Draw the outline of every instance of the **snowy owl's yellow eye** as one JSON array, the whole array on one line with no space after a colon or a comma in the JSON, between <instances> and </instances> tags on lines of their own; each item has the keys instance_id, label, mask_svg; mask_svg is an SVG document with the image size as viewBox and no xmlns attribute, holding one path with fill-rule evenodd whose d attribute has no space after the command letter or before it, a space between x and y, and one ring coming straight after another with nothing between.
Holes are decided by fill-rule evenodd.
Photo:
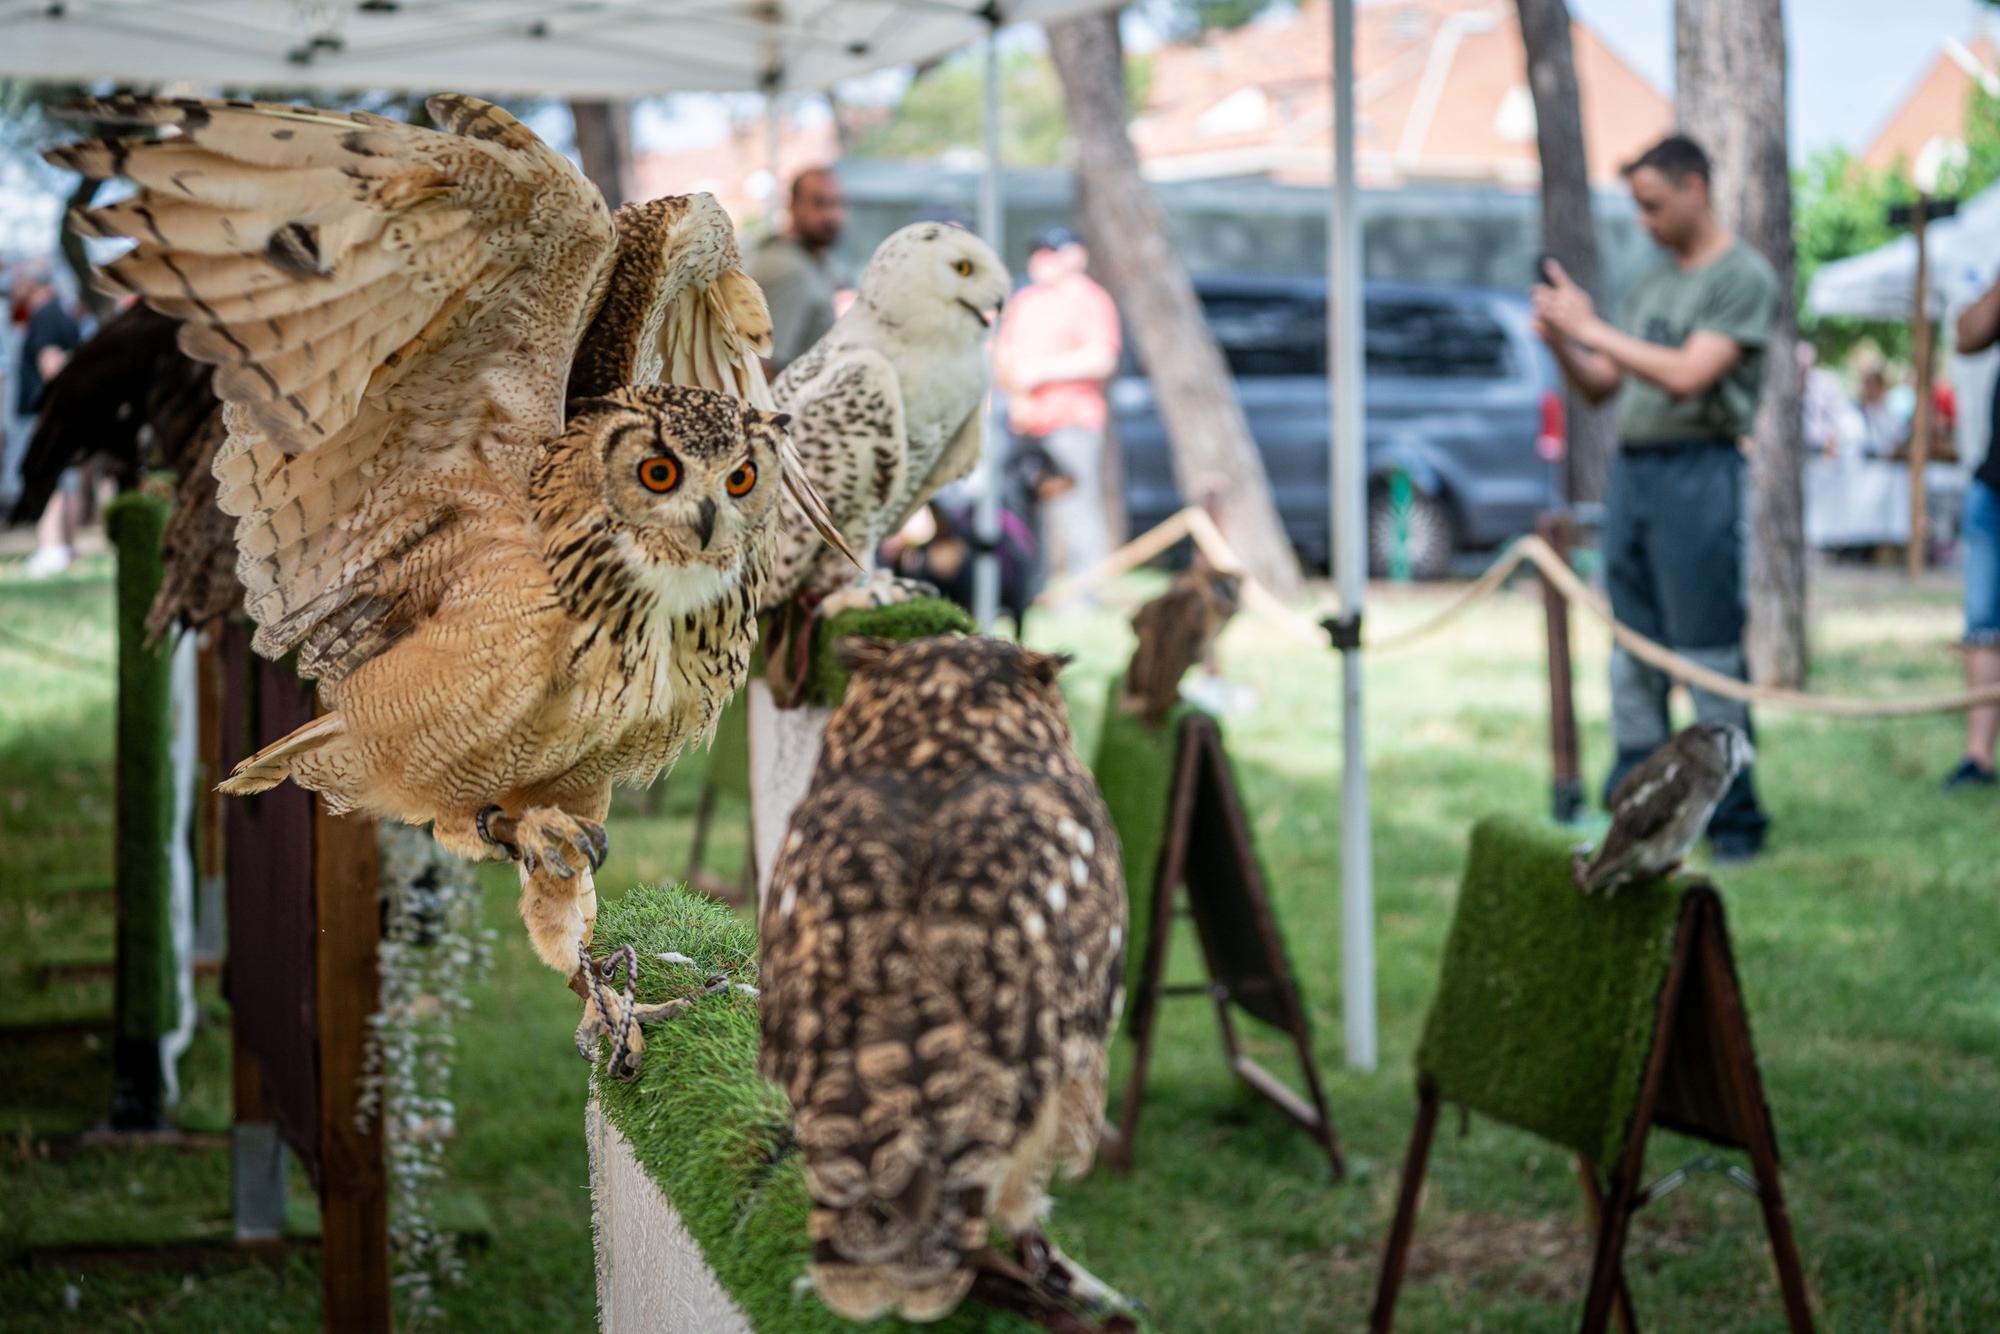
<instances>
[{"instance_id":1,"label":"snowy owl's yellow eye","mask_svg":"<svg viewBox=\"0 0 2000 1334\"><path fill-rule=\"evenodd\" d=\"M664 494L673 490L680 481L680 468L677 462L669 457L656 456L645 459L639 464L638 475L642 485L649 491L658 494Z\"/></svg>"},{"instance_id":2,"label":"snowy owl's yellow eye","mask_svg":"<svg viewBox=\"0 0 2000 1334\"><path fill-rule=\"evenodd\" d=\"M953 266L955 272L962 277L970 277L974 271L974 265L971 260L962 258L955 262Z\"/></svg>"}]
</instances>

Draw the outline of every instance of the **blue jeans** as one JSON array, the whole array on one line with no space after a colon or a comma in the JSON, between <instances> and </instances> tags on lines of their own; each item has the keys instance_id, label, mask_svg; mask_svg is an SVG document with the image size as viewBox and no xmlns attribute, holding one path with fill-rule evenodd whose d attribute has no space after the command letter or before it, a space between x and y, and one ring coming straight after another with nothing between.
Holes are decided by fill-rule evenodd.
<instances>
[{"instance_id":1,"label":"blue jeans","mask_svg":"<svg viewBox=\"0 0 2000 1334\"><path fill-rule=\"evenodd\" d=\"M1962 519L1963 549L1963 593L1966 628L1964 642L1969 647L2000 647L2000 491L1976 478L1969 483Z\"/></svg>"}]
</instances>

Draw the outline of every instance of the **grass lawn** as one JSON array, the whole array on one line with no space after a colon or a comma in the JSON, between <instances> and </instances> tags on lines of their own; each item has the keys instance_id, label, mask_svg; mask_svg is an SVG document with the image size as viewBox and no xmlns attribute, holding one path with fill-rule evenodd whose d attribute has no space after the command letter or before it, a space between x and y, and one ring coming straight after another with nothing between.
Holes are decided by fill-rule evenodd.
<instances>
[{"instance_id":1,"label":"grass lawn","mask_svg":"<svg viewBox=\"0 0 2000 1334\"><path fill-rule=\"evenodd\" d=\"M1333 657L1244 618L1223 639L1225 667L1258 697L1226 726L1309 1008L1351 1172L1335 1187L1311 1142L1232 1082L1206 1005L1168 1001L1132 1177L1098 1175L1060 1192L1061 1232L1094 1270L1145 1300L1166 1329L1192 1331L1356 1330L1363 1322L1414 1104L1409 1060L1431 992L1471 822L1487 812L1541 813L1548 793L1538 599L1512 593L1472 614L1442 640L1370 664L1382 1069L1352 1073L1342 1061L1337 903L1338 731ZM1990 793L1941 800L1933 784L1957 753L1956 719L1855 723L1767 715L1759 778L1776 821L1771 855L1723 883L1810 1284L1826 1330L1924 1333L2000 1329L2000 805ZM0 568L0 628L103 667L0 647L0 1023L106 1014L108 986L43 982L39 965L107 950L110 809L110 584L101 561L53 583L23 584ZM532 956L514 918L508 869L493 869L487 920L499 929L498 963L461 1030L455 1182L477 1190L494 1221L464 1288L445 1296L453 1329L583 1330L594 1322L581 1067L569 1044L575 1000ZM1564 1152L1489 1123L1447 1118L1437 1144L1399 1327L1411 1331L1552 1331L1573 1328L1588 1252L1573 1168ZM104 1053L88 1030L0 1055L0 1253L45 1240L178 1234L227 1227L227 1161L223 1152L55 1152L61 1138L101 1116L109 1095ZM65 1272L0 1265L0 1327L45 1330L304 1330L318 1327L318 1274L310 1258L274 1270L223 1266L195 1273ZM1754 1204L1705 1176L1640 1215L1627 1268L1640 1314L1654 1329L1735 1331L1783 1327ZM1950 602L1821 595L1814 685L1828 690L1939 691L1955 683ZM697 765L675 774L654 814L635 793L614 818L603 892L684 873ZM1122 617L1105 610L1042 618L1031 638L1079 655L1068 680L1084 755L1092 752L1105 685L1129 645ZM210 986L181 1115L197 1129L227 1124L226 1014ZM1590 767L1604 761L1604 636L1579 623L1579 705ZM725 805L710 863L732 878L741 855L742 812ZM1385 628L1414 618L1443 595L1426 591L1386 595L1373 614ZM1663 1173L1702 1149L1661 1135L1648 1166ZM1191 942L1177 942L1176 973L1193 974Z\"/></svg>"}]
</instances>

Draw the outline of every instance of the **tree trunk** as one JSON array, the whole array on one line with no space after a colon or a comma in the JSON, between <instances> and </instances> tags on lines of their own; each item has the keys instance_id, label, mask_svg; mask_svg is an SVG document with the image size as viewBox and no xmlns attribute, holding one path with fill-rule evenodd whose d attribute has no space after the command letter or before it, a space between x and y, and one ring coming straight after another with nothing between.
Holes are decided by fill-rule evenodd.
<instances>
[{"instance_id":1,"label":"tree trunk","mask_svg":"<svg viewBox=\"0 0 2000 1334\"><path fill-rule=\"evenodd\" d=\"M1517 0L1529 82L1535 108L1541 180L1542 246L1592 298L1600 311L1606 308L1571 38L1571 19L1565 0ZM1615 416L1609 405L1595 406L1571 387L1567 399L1566 488L1570 501L1598 501L1603 497L1611 450L1616 447Z\"/></svg>"},{"instance_id":2,"label":"tree trunk","mask_svg":"<svg viewBox=\"0 0 2000 1334\"><path fill-rule=\"evenodd\" d=\"M1710 153L1713 172L1712 196L1720 222L1759 250L1778 273L1779 303L1766 354L1766 379L1750 453L1748 656L1754 681L1796 687L1806 676L1806 556L1803 519L1802 377L1796 354L1795 262L1787 149L1786 46L1781 0L1677 0L1675 15L1678 123Z\"/></svg>"},{"instance_id":3,"label":"tree trunk","mask_svg":"<svg viewBox=\"0 0 2000 1334\"><path fill-rule=\"evenodd\" d=\"M632 161L629 136L630 108L625 102L571 100L570 105L573 117L575 141L584 174L598 187L613 212L632 195Z\"/></svg>"},{"instance_id":4,"label":"tree trunk","mask_svg":"<svg viewBox=\"0 0 2000 1334\"><path fill-rule=\"evenodd\" d=\"M1164 213L1140 174L1137 156L1128 134L1123 55L1115 10L1048 25L1047 31L1077 149L1076 171L1090 184L1081 194L1085 229L1092 241L1093 267L1100 269L1138 344L1170 442L1177 485L1190 504L1207 502L1250 575L1284 593L1300 587L1301 571L1277 512L1263 463L1251 437L1226 366L1209 330L1186 272L1167 237Z\"/></svg>"}]
</instances>

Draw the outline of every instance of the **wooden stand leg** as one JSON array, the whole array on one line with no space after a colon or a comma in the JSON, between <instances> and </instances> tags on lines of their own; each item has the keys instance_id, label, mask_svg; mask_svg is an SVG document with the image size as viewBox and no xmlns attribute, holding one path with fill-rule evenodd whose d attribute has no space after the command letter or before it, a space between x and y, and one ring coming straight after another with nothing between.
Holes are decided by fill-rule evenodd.
<instances>
[{"instance_id":1,"label":"wooden stand leg","mask_svg":"<svg viewBox=\"0 0 2000 1334\"><path fill-rule=\"evenodd\" d=\"M379 870L375 825L367 821L330 816L316 802L314 875L317 948L317 1003L320 1051L323 1325L336 1334L388 1334L393 1329L388 1234L388 1190L380 1118L372 1118L366 1131L356 1126L356 1113L369 1017L378 1004L377 949L380 937Z\"/></svg>"},{"instance_id":2,"label":"wooden stand leg","mask_svg":"<svg viewBox=\"0 0 2000 1334\"><path fill-rule=\"evenodd\" d=\"M1560 823L1574 823L1586 806L1580 772L1574 702L1568 602L1545 576L1542 581L1546 628L1550 707L1550 740L1552 764L1552 815ZM1538 517L1535 531L1567 562L1573 541L1569 516L1552 512Z\"/></svg>"},{"instance_id":3,"label":"wooden stand leg","mask_svg":"<svg viewBox=\"0 0 2000 1334\"><path fill-rule=\"evenodd\" d=\"M1725 1065L1751 1162L1789 1325L1794 1334L1808 1334L1814 1327L1800 1259L1783 1196L1775 1142L1751 1044L1747 1016L1726 951L1719 919L1700 935L1708 993L1714 1011Z\"/></svg>"},{"instance_id":4,"label":"wooden stand leg","mask_svg":"<svg viewBox=\"0 0 2000 1334\"><path fill-rule=\"evenodd\" d=\"M1611 1310L1622 1281L1622 1255L1643 1172L1646 1141L1659 1103L1681 992L1699 941L1702 911L1692 904L1683 908L1677 924L1672 956L1657 1004L1655 1029L1625 1145L1612 1176L1609 1193L1603 1200L1596 1249L1580 1328L1583 1334L1601 1334L1608 1326Z\"/></svg>"},{"instance_id":5,"label":"wooden stand leg","mask_svg":"<svg viewBox=\"0 0 2000 1334\"><path fill-rule=\"evenodd\" d=\"M1603 1222L1603 1199L1595 1165L1580 1155L1575 1160L1594 1236L1601 1233ZM1622 1334L1635 1334L1637 1327L1635 1311L1625 1277L1620 1256L1615 1267L1614 1294L1614 1309Z\"/></svg>"},{"instance_id":6,"label":"wooden stand leg","mask_svg":"<svg viewBox=\"0 0 2000 1334\"><path fill-rule=\"evenodd\" d=\"M1171 929L1172 893L1164 889L1157 893L1151 938L1147 943L1147 956L1140 981L1143 997L1133 997L1131 1003L1142 1004L1136 1031L1133 1062L1124 1091L1114 1139L1104 1157L1115 1172L1129 1172L1133 1164L1136 1134L1162 995L1160 986Z\"/></svg>"},{"instance_id":7,"label":"wooden stand leg","mask_svg":"<svg viewBox=\"0 0 2000 1334\"><path fill-rule=\"evenodd\" d=\"M1369 1327L1371 1334L1389 1334L1393 1327L1394 1311L1403 1277L1427 1162L1439 1112L1439 1100L1435 1088L1427 1083L1420 1085L1418 1112L1404 1163L1397 1208L1383 1256Z\"/></svg>"}]
</instances>

